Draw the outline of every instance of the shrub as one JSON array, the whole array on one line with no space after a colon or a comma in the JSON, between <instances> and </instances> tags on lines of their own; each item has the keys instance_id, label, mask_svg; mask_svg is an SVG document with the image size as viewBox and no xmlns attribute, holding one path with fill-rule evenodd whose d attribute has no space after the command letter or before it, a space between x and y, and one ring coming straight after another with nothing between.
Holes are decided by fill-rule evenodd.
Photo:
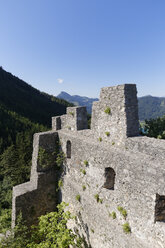
<instances>
[{"instance_id":1,"label":"shrub","mask_svg":"<svg viewBox=\"0 0 165 248\"><path fill-rule=\"evenodd\" d=\"M94 197L95 198L98 203L99 201L99 194L95 194Z\"/></svg>"},{"instance_id":2,"label":"shrub","mask_svg":"<svg viewBox=\"0 0 165 248\"><path fill-rule=\"evenodd\" d=\"M110 216L114 219L116 219L116 212L112 211L114 212L110 213Z\"/></svg>"},{"instance_id":3,"label":"shrub","mask_svg":"<svg viewBox=\"0 0 165 248\"><path fill-rule=\"evenodd\" d=\"M88 161L86 160L84 160L84 165L88 166L86 165L88 165Z\"/></svg>"},{"instance_id":4,"label":"shrub","mask_svg":"<svg viewBox=\"0 0 165 248\"><path fill-rule=\"evenodd\" d=\"M100 143L102 140L102 138L100 136L99 139Z\"/></svg>"},{"instance_id":5,"label":"shrub","mask_svg":"<svg viewBox=\"0 0 165 248\"><path fill-rule=\"evenodd\" d=\"M57 155L56 162L57 167L61 168L60 167L62 166L65 159L65 154L63 152L59 152Z\"/></svg>"},{"instance_id":6,"label":"shrub","mask_svg":"<svg viewBox=\"0 0 165 248\"><path fill-rule=\"evenodd\" d=\"M76 200L80 202L81 201L81 197L78 193L78 195L76 195Z\"/></svg>"},{"instance_id":7,"label":"shrub","mask_svg":"<svg viewBox=\"0 0 165 248\"><path fill-rule=\"evenodd\" d=\"M64 187L63 186L63 182L61 178L58 182L58 188Z\"/></svg>"},{"instance_id":8,"label":"shrub","mask_svg":"<svg viewBox=\"0 0 165 248\"><path fill-rule=\"evenodd\" d=\"M56 156L55 152L50 152L46 151L43 147L40 146L39 148L38 155L38 161L37 161L40 168L44 168L43 169L51 167L55 165L55 154Z\"/></svg>"},{"instance_id":9,"label":"shrub","mask_svg":"<svg viewBox=\"0 0 165 248\"><path fill-rule=\"evenodd\" d=\"M33 231L32 240L29 245L28 248L41 247L41 248L50 247L50 243L52 247L60 247L67 248L70 246L77 244L78 237L74 234L72 230L67 228L67 224L68 220L73 219L73 217L69 211L64 211L65 207L69 205L63 202L57 206L58 210L58 212L52 212L40 217L39 220L39 224L37 227L33 227Z\"/></svg>"},{"instance_id":10,"label":"shrub","mask_svg":"<svg viewBox=\"0 0 165 248\"><path fill-rule=\"evenodd\" d=\"M108 136L110 136L110 132L106 131L108 132L105 132L106 136L110 137Z\"/></svg>"},{"instance_id":11,"label":"shrub","mask_svg":"<svg viewBox=\"0 0 165 248\"><path fill-rule=\"evenodd\" d=\"M104 111L105 113L110 115L111 114L111 110L110 107L107 107Z\"/></svg>"},{"instance_id":12,"label":"shrub","mask_svg":"<svg viewBox=\"0 0 165 248\"><path fill-rule=\"evenodd\" d=\"M127 216L127 212L123 207L119 206L117 208L118 210L124 218L125 220Z\"/></svg>"},{"instance_id":13,"label":"shrub","mask_svg":"<svg viewBox=\"0 0 165 248\"><path fill-rule=\"evenodd\" d=\"M69 115L74 116L74 112L69 112Z\"/></svg>"},{"instance_id":14,"label":"shrub","mask_svg":"<svg viewBox=\"0 0 165 248\"><path fill-rule=\"evenodd\" d=\"M115 145L115 142L113 140L112 145Z\"/></svg>"},{"instance_id":15,"label":"shrub","mask_svg":"<svg viewBox=\"0 0 165 248\"><path fill-rule=\"evenodd\" d=\"M126 223L122 225L123 229L124 232L127 233L131 233L131 229L128 222L126 222Z\"/></svg>"},{"instance_id":16,"label":"shrub","mask_svg":"<svg viewBox=\"0 0 165 248\"><path fill-rule=\"evenodd\" d=\"M101 203L102 205L103 201L104 200L99 197L99 194L95 194L94 197L96 199L97 203Z\"/></svg>"},{"instance_id":17,"label":"shrub","mask_svg":"<svg viewBox=\"0 0 165 248\"><path fill-rule=\"evenodd\" d=\"M123 208L122 214L125 219L126 219L127 215L127 211L124 209Z\"/></svg>"},{"instance_id":18,"label":"shrub","mask_svg":"<svg viewBox=\"0 0 165 248\"><path fill-rule=\"evenodd\" d=\"M80 172L85 175L86 175L86 170L84 169L80 169Z\"/></svg>"},{"instance_id":19,"label":"shrub","mask_svg":"<svg viewBox=\"0 0 165 248\"><path fill-rule=\"evenodd\" d=\"M0 232L3 233L4 233L10 228L11 224L11 209L1 209L0 222Z\"/></svg>"},{"instance_id":20,"label":"shrub","mask_svg":"<svg viewBox=\"0 0 165 248\"><path fill-rule=\"evenodd\" d=\"M117 208L120 213L123 209L123 207L119 206Z\"/></svg>"},{"instance_id":21,"label":"shrub","mask_svg":"<svg viewBox=\"0 0 165 248\"><path fill-rule=\"evenodd\" d=\"M30 230L23 222L21 216L18 218L16 227L14 229L8 237L1 240L0 243L0 248L20 248L24 247L29 248L36 248L40 247L41 248L52 247L67 248L71 246L79 248L82 247L82 240L79 235L74 233L71 229L67 228L67 221L74 218L69 211L64 211L65 207L69 205L62 201L57 207L58 211L49 213L40 217L39 218L39 222L37 226L33 226Z\"/></svg>"},{"instance_id":22,"label":"shrub","mask_svg":"<svg viewBox=\"0 0 165 248\"><path fill-rule=\"evenodd\" d=\"M86 189L86 186L84 184L82 187L83 191L87 190Z\"/></svg>"},{"instance_id":23,"label":"shrub","mask_svg":"<svg viewBox=\"0 0 165 248\"><path fill-rule=\"evenodd\" d=\"M21 213L17 218L17 224L13 230L9 229L11 228L8 229L10 234L6 237L2 238L0 241L0 248L17 248L28 247L29 242L31 241L29 237L30 237L30 231L23 221Z\"/></svg>"}]
</instances>

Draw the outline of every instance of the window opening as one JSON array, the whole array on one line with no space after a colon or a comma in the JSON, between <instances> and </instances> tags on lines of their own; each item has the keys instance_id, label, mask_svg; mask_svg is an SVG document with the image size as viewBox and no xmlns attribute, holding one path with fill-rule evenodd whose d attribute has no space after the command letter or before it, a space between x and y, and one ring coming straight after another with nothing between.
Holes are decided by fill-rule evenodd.
<instances>
[{"instance_id":1,"label":"window opening","mask_svg":"<svg viewBox=\"0 0 165 248\"><path fill-rule=\"evenodd\" d=\"M156 198L155 211L155 222L158 221L160 221L165 222L165 195L162 195L156 194Z\"/></svg>"},{"instance_id":2,"label":"window opening","mask_svg":"<svg viewBox=\"0 0 165 248\"><path fill-rule=\"evenodd\" d=\"M103 187L105 187L103 188L114 190L115 178L116 173L115 173L114 169L110 168L112 167L108 167L106 168L105 169L105 174L104 172L105 180Z\"/></svg>"},{"instance_id":3,"label":"window opening","mask_svg":"<svg viewBox=\"0 0 165 248\"><path fill-rule=\"evenodd\" d=\"M67 140L66 149L67 158L71 158L71 143L72 142L68 141Z\"/></svg>"}]
</instances>

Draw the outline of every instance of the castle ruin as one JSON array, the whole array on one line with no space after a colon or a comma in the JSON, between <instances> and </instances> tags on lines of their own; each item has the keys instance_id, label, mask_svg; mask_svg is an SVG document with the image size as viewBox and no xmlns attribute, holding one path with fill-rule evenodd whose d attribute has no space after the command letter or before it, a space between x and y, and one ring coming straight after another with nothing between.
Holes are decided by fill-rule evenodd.
<instances>
[{"instance_id":1,"label":"castle ruin","mask_svg":"<svg viewBox=\"0 0 165 248\"><path fill-rule=\"evenodd\" d=\"M126 84L113 87L102 88L99 101L93 103L91 125L91 129L87 129L87 113L85 107L68 107L66 115L55 117L52 118L52 131L34 134L32 164L30 182L13 187L13 196L12 223L14 227L16 218L21 210L24 219L31 225L37 221L37 217L48 212L56 210L56 205L61 201L69 203L69 209L77 218L77 223L70 223L71 227L78 229L80 234L84 236L88 244L93 248L165 248L165 141L147 137L139 136L138 103L136 93L136 85L132 84ZM56 169L53 161L44 168L40 164L38 155L41 148L51 154L58 149L65 154L65 159L63 163L63 172ZM57 189L59 179L63 181L63 185L60 189L60 193ZM128 223L128 233L123 231L123 224Z\"/></svg>"}]
</instances>

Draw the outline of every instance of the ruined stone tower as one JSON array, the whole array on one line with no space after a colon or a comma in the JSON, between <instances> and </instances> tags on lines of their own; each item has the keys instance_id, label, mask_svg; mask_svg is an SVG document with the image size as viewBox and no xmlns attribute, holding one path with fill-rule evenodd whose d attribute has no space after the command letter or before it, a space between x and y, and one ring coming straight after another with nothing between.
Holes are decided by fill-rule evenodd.
<instances>
[{"instance_id":1,"label":"ruined stone tower","mask_svg":"<svg viewBox=\"0 0 165 248\"><path fill-rule=\"evenodd\" d=\"M121 85L114 87L106 87L101 89L100 98L99 102L93 102L92 113L92 117L91 128L98 136L106 138L105 131L110 133L108 140L115 141L113 142L119 143L125 140L125 138L139 135L138 109L137 96L136 85L126 84L125 85Z\"/></svg>"},{"instance_id":2,"label":"ruined stone tower","mask_svg":"<svg viewBox=\"0 0 165 248\"><path fill-rule=\"evenodd\" d=\"M24 217L28 221L29 225L36 222L38 216L47 212L54 211L57 203L62 200L69 203L69 209L73 214L77 216L77 222L70 223L71 227L76 227L79 231L80 235L85 237L86 241L93 248L165 248L165 186L165 141L139 136L138 109L135 85L127 84L113 87L108 87L101 89L100 100L93 104L91 125L91 129L87 129L87 117L85 107L78 107L68 108L66 115L55 117L52 118L52 131L40 133L34 135L32 166L30 182L13 187L13 209L12 216L14 225L15 219L21 210ZM50 155L56 151L54 159L44 167L41 166L39 156L40 150L45 151ZM66 158L63 163L63 171L61 174L57 169L56 158L58 155L57 150L64 153ZM63 186L57 195L57 182L60 178L63 182ZM125 224L129 227L131 232L125 233L123 229ZM75 198L78 194L80 197L80 202Z\"/></svg>"}]
</instances>

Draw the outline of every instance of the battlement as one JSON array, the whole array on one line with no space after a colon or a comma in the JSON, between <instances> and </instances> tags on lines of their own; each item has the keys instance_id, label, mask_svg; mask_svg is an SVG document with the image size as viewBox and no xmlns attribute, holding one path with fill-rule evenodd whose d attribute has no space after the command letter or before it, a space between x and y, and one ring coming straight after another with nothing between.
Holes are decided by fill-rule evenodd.
<instances>
[{"instance_id":1,"label":"battlement","mask_svg":"<svg viewBox=\"0 0 165 248\"><path fill-rule=\"evenodd\" d=\"M139 134L138 104L137 97L137 92L135 84L127 84L111 87L105 87L101 89L100 96L100 100L93 103L91 121L91 129L95 133L95 137L119 144L124 143L126 138L129 137L138 136ZM68 130L75 131L87 129L87 116L86 107L67 107L67 114L62 116L52 117L52 129L57 131L60 130Z\"/></svg>"},{"instance_id":2,"label":"battlement","mask_svg":"<svg viewBox=\"0 0 165 248\"><path fill-rule=\"evenodd\" d=\"M87 129L87 114L86 107L67 107L67 111L66 115L59 116L53 117L52 118L52 129L58 131L56 130L61 130L61 129L74 131L79 130Z\"/></svg>"}]
</instances>

